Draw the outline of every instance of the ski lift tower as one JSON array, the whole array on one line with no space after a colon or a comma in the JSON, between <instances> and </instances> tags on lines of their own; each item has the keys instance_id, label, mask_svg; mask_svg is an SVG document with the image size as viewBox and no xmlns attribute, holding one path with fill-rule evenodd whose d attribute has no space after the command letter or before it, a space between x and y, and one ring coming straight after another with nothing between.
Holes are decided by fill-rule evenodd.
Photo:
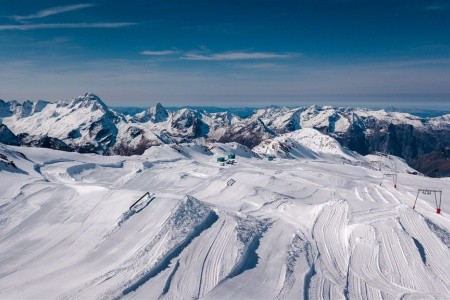
<instances>
[{"instance_id":1,"label":"ski lift tower","mask_svg":"<svg viewBox=\"0 0 450 300\"><path fill-rule=\"evenodd\" d=\"M380 183L380 186L382 186L383 181L386 177L386 179L392 178L394 184L394 188L397 188L397 173L383 173L382 179Z\"/></svg>"},{"instance_id":2,"label":"ski lift tower","mask_svg":"<svg viewBox=\"0 0 450 300\"><path fill-rule=\"evenodd\" d=\"M439 214L441 213L442 192L442 190L441 189L423 188L419 188L417 193L415 201L413 206L413 210L415 209L419 194L428 195L434 194L435 198L436 209L436 213Z\"/></svg>"}]
</instances>

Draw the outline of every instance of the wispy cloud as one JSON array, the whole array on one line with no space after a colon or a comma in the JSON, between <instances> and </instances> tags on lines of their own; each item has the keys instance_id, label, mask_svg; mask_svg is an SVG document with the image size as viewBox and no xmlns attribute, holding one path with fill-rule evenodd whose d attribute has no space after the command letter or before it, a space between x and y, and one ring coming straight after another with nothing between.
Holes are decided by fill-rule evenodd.
<instances>
[{"instance_id":1,"label":"wispy cloud","mask_svg":"<svg viewBox=\"0 0 450 300\"><path fill-rule=\"evenodd\" d=\"M15 30L20 30L24 31L28 30L45 29L49 29L72 28L116 28L130 26L134 25L137 23L121 22L101 22L97 23L54 23L32 24L8 25L0 25L0 31Z\"/></svg>"},{"instance_id":2,"label":"wispy cloud","mask_svg":"<svg viewBox=\"0 0 450 300\"><path fill-rule=\"evenodd\" d=\"M208 61L221 61L242 60L253 60L272 59L287 58L293 56L293 54L280 53L266 52L245 52L239 51L237 52L226 52L220 53L204 54L192 52L184 54L182 58L187 60Z\"/></svg>"},{"instance_id":3,"label":"wispy cloud","mask_svg":"<svg viewBox=\"0 0 450 300\"><path fill-rule=\"evenodd\" d=\"M21 31L41 29L50 29L73 28L116 28L129 26L137 24L130 22L96 22L88 23L90 22L72 23L38 23L28 22L28 20L44 18L50 16L96 6L95 4L85 3L77 4L48 8L29 15L15 15L8 17L13 20L21 24L4 24L0 25L0 31L8 31L17 30Z\"/></svg>"},{"instance_id":4,"label":"wispy cloud","mask_svg":"<svg viewBox=\"0 0 450 300\"><path fill-rule=\"evenodd\" d=\"M284 65L279 64L270 62L263 62L261 63L251 63L241 64L237 65L237 67L246 69L255 70L281 70L286 68L286 66Z\"/></svg>"},{"instance_id":5,"label":"wispy cloud","mask_svg":"<svg viewBox=\"0 0 450 300\"><path fill-rule=\"evenodd\" d=\"M19 22L32 19L37 19L46 17L63 13L82 9L90 7L95 6L94 4L73 4L75 5L71 5L55 7L50 8L39 11L36 13L24 16L16 15L9 17L12 19Z\"/></svg>"},{"instance_id":6,"label":"wispy cloud","mask_svg":"<svg viewBox=\"0 0 450 300\"><path fill-rule=\"evenodd\" d=\"M139 54L151 56L161 56L172 55L177 53L180 51L172 50L165 50L157 51L145 50L147 51L143 51Z\"/></svg>"},{"instance_id":7,"label":"wispy cloud","mask_svg":"<svg viewBox=\"0 0 450 300\"><path fill-rule=\"evenodd\" d=\"M434 11L445 10L450 8L448 5L438 4L432 4L434 5L429 5L425 7L425 10L430 11Z\"/></svg>"}]
</instances>

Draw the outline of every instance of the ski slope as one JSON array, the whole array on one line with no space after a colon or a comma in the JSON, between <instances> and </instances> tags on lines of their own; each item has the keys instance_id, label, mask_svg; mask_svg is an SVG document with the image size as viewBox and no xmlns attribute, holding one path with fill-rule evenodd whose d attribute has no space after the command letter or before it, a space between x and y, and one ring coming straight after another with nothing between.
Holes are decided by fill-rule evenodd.
<instances>
[{"instance_id":1,"label":"ski slope","mask_svg":"<svg viewBox=\"0 0 450 300\"><path fill-rule=\"evenodd\" d=\"M316 299L441 299L450 297L450 182L449 178L435 179L408 174L409 169L402 161L392 157L383 162L383 167L398 173L398 189L386 179L380 187L382 173L370 165L373 158L356 157L346 160L329 152L325 157L310 147L307 151L314 154L294 159L276 158L274 162L259 158L257 154L242 150L238 144L213 144L208 147L191 144L180 146L160 146L150 148L144 155L131 157L87 155L34 148L23 148L0 145L0 152L14 162L18 169L0 165L0 299ZM418 187L432 187L443 189L442 215L435 214L434 198L421 194L415 211L411 210ZM215 162L217 156L232 151L237 153L236 164L222 166ZM148 192L134 210L129 207ZM231 178L235 184L227 185Z\"/></svg>"}]
</instances>

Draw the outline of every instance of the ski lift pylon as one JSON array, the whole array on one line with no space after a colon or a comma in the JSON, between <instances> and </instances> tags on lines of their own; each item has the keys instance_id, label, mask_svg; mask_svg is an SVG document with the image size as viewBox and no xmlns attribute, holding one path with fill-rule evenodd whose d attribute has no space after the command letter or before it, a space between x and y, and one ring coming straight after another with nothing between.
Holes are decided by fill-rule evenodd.
<instances>
[{"instance_id":1,"label":"ski lift pylon","mask_svg":"<svg viewBox=\"0 0 450 300\"><path fill-rule=\"evenodd\" d=\"M380 183L380 185L381 187L384 179L385 178L391 178L393 179L394 187L395 188L397 188L397 173L383 173L382 179Z\"/></svg>"},{"instance_id":2,"label":"ski lift pylon","mask_svg":"<svg viewBox=\"0 0 450 300\"><path fill-rule=\"evenodd\" d=\"M442 192L442 190L438 189L420 188L419 188L417 192L416 198L413 206L413 210L415 210L415 209L419 194L421 193L425 195L431 195L433 192L435 197L436 213L439 214L441 213ZM439 198L438 200L438 196L439 194Z\"/></svg>"}]
</instances>

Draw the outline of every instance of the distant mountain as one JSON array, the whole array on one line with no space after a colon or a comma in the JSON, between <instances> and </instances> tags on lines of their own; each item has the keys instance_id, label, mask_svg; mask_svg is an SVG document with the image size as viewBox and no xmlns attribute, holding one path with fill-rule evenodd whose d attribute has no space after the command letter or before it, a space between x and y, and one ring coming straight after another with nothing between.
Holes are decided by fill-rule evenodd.
<instances>
[{"instance_id":1,"label":"distant mountain","mask_svg":"<svg viewBox=\"0 0 450 300\"><path fill-rule=\"evenodd\" d=\"M313 128L337 140L341 146L364 155L378 151L395 155L403 158L413 167L426 174L434 176L450 176L450 167L447 162L450 158L450 114L431 118L424 118L405 113L353 108L338 108L327 106L322 107L316 106L295 108L273 107L255 110L250 116L243 118L229 111L220 112L216 110L209 112L202 109L185 108L173 110L166 109L160 104L131 116L120 113L110 108L97 96L91 93L70 100L53 103L42 101L8 102L0 100L0 143L44 147L70 151L98 153L108 155L115 154L126 155L141 154L147 149L156 145L195 142L236 142L251 148L258 147L259 151L263 151L261 143L266 142L265 146L276 145L280 149L294 143L298 144L298 136L285 134L294 132L302 128Z\"/></svg>"},{"instance_id":2,"label":"distant mountain","mask_svg":"<svg viewBox=\"0 0 450 300\"><path fill-rule=\"evenodd\" d=\"M419 108L412 107L408 108L391 106L389 107L383 108L387 111L392 112L404 112L417 116L424 118L428 118L437 117L448 113L448 110L437 109Z\"/></svg>"},{"instance_id":3,"label":"distant mountain","mask_svg":"<svg viewBox=\"0 0 450 300\"><path fill-rule=\"evenodd\" d=\"M362 161L361 155L344 148L333 138L323 134L312 128L305 128L276 136L272 139L268 139L264 141L259 145L253 148L255 152L263 156L272 156L286 158L309 158L314 159L319 158L323 158L327 159L331 157L335 159L341 159L344 161L350 161L358 159Z\"/></svg>"}]
</instances>

